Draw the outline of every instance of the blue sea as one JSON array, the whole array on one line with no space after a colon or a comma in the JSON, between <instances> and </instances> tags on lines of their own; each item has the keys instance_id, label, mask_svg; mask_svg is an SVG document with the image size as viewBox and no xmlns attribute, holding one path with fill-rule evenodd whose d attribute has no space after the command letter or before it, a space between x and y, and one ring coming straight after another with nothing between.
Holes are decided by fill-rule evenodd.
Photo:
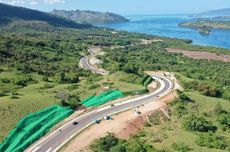
<instances>
[{"instance_id":1,"label":"blue sea","mask_svg":"<svg viewBox=\"0 0 230 152\"><path fill-rule=\"evenodd\" d=\"M213 30L211 34L210 35L206 35L200 34L197 30L178 26L178 23L195 20L187 15L136 15L134 16L124 16L130 20L130 22L124 23L109 24L103 25L103 26L111 28L118 30L122 30L131 32L135 32L149 34L168 37L175 38L189 39L193 40L193 44L202 45L208 45L221 47L230 49L230 30L216 30L218 29Z\"/></svg>"}]
</instances>

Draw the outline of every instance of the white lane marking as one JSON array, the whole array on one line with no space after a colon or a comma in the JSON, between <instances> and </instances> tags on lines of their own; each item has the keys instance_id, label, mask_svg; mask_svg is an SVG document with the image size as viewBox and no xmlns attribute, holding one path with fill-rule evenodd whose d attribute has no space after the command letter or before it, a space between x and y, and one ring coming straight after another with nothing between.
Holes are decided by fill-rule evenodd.
<instances>
[{"instance_id":1,"label":"white lane marking","mask_svg":"<svg viewBox=\"0 0 230 152\"><path fill-rule=\"evenodd\" d=\"M36 152L41 146L40 146L36 147L36 148L32 150L32 152Z\"/></svg>"},{"instance_id":2,"label":"white lane marking","mask_svg":"<svg viewBox=\"0 0 230 152\"><path fill-rule=\"evenodd\" d=\"M45 152L50 152L52 148L50 148Z\"/></svg>"}]
</instances>

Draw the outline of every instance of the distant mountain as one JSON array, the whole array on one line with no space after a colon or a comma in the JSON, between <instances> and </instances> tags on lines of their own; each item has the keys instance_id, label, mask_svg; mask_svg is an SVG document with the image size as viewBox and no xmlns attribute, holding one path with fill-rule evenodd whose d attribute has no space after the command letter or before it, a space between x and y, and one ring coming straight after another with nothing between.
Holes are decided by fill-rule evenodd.
<instances>
[{"instance_id":1,"label":"distant mountain","mask_svg":"<svg viewBox=\"0 0 230 152\"><path fill-rule=\"evenodd\" d=\"M107 12L105 13L92 11L84 10L76 10L74 11L58 10L55 9L50 13L56 15L61 16L74 21L78 23L85 23L94 25L97 24L114 23L128 22L129 20L125 18L122 16L112 13Z\"/></svg>"},{"instance_id":2,"label":"distant mountain","mask_svg":"<svg viewBox=\"0 0 230 152\"><path fill-rule=\"evenodd\" d=\"M226 9L221 9L209 11L200 13L194 15L192 16L201 17L217 17L230 16L230 8L224 8Z\"/></svg>"},{"instance_id":3,"label":"distant mountain","mask_svg":"<svg viewBox=\"0 0 230 152\"><path fill-rule=\"evenodd\" d=\"M0 24L5 24L12 21L17 20L24 20L35 21L33 20L40 21L44 21L52 25L59 26L74 28L86 28L91 27L90 25L78 24L76 22L59 17L56 16L51 14L39 11L26 8L13 6L5 4L0 3Z\"/></svg>"}]
</instances>

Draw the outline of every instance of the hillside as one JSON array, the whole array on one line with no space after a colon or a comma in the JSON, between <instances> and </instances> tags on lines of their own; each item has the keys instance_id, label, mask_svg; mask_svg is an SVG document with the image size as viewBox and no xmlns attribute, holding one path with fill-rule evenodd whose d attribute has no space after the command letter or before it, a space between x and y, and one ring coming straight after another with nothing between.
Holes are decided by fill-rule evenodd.
<instances>
[{"instance_id":1,"label":"hillside","mask_svg":"<svg viewBox=\"0 0 230 152\"><path fill-rule=\"evenodd\" d=\"M0 3L0 24L5 24L14 20L32 20L43 21L47 22L52 25L59 26L75 28L84 28L91 27L88 25L78 24L70 20L64 19L60 17L55 16L47 13L35 10L19 7L9 5Z\"/></svg>"},{"instance_id":2,"label":"hillside","mask_svg":"<svg viewBox=\"0 0 230 152\"><path fill-rule=\"evenodd\" d=\"M213 17L226 16L230 16L230 8L226 8L224 9L212 10L210 11L199 13L192 16L203 17L208 17L206 16Z\"/></svg>"},{"instance_id":3,"label":"hillside","mask_svg":"<svg viewBox=\"0 0 230 152\"><path fill-rule=\"evenodd\" d=\"M112 13L107 12L105 13L92 11L84 10L76 10L74 11L58 10L55 9L50 13L56 15L61 16L74 21L78 23L82 23L93 24L98 24L113 23L128 22L129 20L119 15Z\"/></svg>"}]
</instances>

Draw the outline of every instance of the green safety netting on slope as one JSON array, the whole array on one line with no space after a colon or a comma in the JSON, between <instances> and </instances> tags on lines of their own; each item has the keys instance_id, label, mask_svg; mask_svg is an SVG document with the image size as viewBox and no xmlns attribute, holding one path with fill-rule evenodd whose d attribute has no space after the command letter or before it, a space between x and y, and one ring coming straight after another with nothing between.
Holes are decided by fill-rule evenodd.
<instances>
[{"instance_id":1,"label":"green safety netting on slope","mask_svg":"<svg viewBox=\"0 0 230 152\"><path fill-rule=\"evenodd\" d=\"M142 85L146 87L154 80L151 76L147 75L149 76L146 76L143 80Z\"/></svg>"},{"instance_id":2,"label":"green safety netting on slope","mask_svg":"<svg viewBox=\"0 0 230 152\"><path fill-rule=\"evenodd\" d=\"M24 151L27 147L36 141L48 132L51 127L52 127L59 122L73 113L73 109L63 107L56 105L50 107L40 111L33 113L31 113L26 116L19 121L14 129L9 133L7 137L0 145L0 152L20 152Z\"/></svg>"},{"instance_id":3,"label":"green safety netting on slope","mask_svg":"<svg viewBox=\"0 0 230 152\"><path fill-rule=\"evenodd\" d=\"M121 91L117 90L110 90L106 92L104 92L96 96L91 96L81 102L84 106L89 107L95 107L103 104L109 101L119 98L123 97L123 93Z\"/></svg>"}]
</instances>

